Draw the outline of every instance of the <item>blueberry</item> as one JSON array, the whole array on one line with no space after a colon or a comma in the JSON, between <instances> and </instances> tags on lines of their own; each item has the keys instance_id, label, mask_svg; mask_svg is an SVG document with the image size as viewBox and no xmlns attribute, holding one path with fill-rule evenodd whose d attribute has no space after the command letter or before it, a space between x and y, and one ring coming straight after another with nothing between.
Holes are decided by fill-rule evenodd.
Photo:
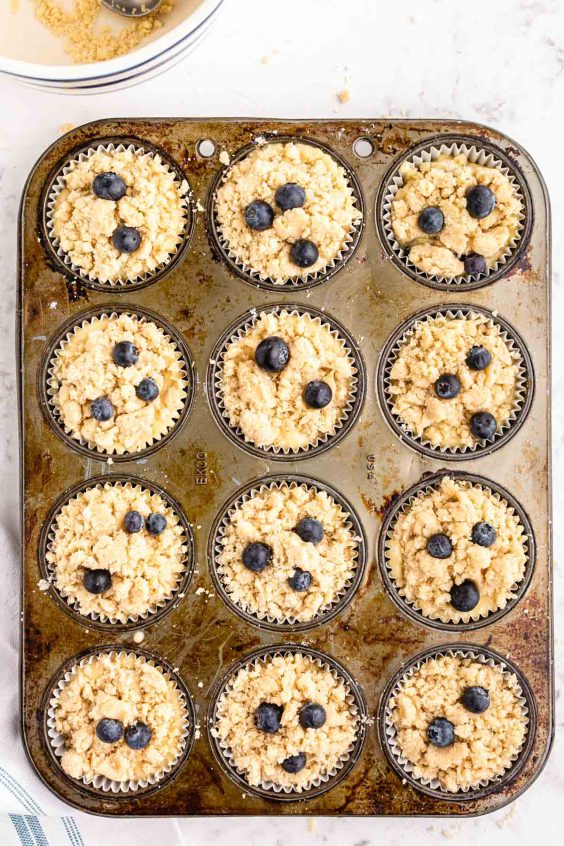
<instances>
[{"instance_id":1,"label":"blueberry","mask_svg":"<svg viewBox=\"0 0 564 846\"><path fill-rule=\"evenodd\" d=\"M274 212L271 206L267 203L260 200L256 200L249 204L244 211L245 221L249 228L256 231L263 231L269 229L272 225L274 217Z\"/></svg>"},{"instance_id":2,"label":"blueberry","mask_svg":"<svg viewBox=\"0 0 564 846\"><path fill-rule=\"evenodd\" d=\"M150 402L154 401L159 396L159 389L157 384L153 378L147 377L142 380L135 388L136 396L143 401Z\"/></svg>"},{"instance_id":3,"label":"blueberry","mask_svg":"<svg viewBox=\"0 0 564 846\"><path fill-rule=\"evenodd\" d=\"M129 533L138 533L143 527L145 522L143 516L137 511L134 510L127 512L124 518L124 528Z\"/></svg>"},{"instance_id":4,"label":"blueberry","mask_svg":"<svg viewBox=\"0 0 564 846\"><path fill-rule=\"evenodd\" d=\"M489 547L496 541L497 535L493 526L486 522L478 522L472 527L471 537L473 542L483 547Z\"/></svg>"},{"instance_id":5,"label":"blueberry","mask_svg":"<svg viewBox=\"0 0 564 846\"><path fill-rule=\"evenodd\" d=\"M495 418L491 413L482 411L472 415L470 422L470 428L473 435L478 439L491 439L497 430L497 423Z\"/></svg>"},{"instance_id":6,"label":"blueberry","mask_svg":"<svg viewBox=\"0 0 564 846\"><path fill-rule=\"evenodd\" d=\"M303 541L311 543L315 545L319 544L322 540L324 536L324 530L322 525L318 519L306 517L299 521L294 530Z\"/></svg>"},{"instance_id":7,"label":"blueberry","mask_svg":"<svg viewBox=\"0 0 564 846\"><path fill-rule=\"evenodd\" d=\"M125 742L129 748L136 750L140 750L146 747L150 742L152 735L152 730L144 723L139 721L134 724L126 727L124 734Z\"/></svg>"},{"instance_id":8,"label":"blueberry","mask_svg":"<svg viewBox=\"0 0 564 846\"><path fill-rule=\"evenodd\" d=\"M461 701L465 708L472 713L477 714L485 712L490 707L490 700L488 691L482 687L478 686L466 687L462 694Z\"/></svg>"},{"instance_id":9,"label":"blueberry","mask_svg":"<svg viewBox=\"0 0 564 846\"><path fill-rule=\"evenodd\" d=\"M254 716L254 723L257 729L269 734L275 734L280 728L281 719L284 708L280 705L263 702L255 709Z\"/></svg>"},{"instance_id":10,"label":"blueberry","mask_svg":"<svg viewBox=\"0 0 564 846\"><path fill-rule=\"evenodd\" d=\"M275 200L278 207L284 211L303 206L305 202L306 196L305 190L296 183L287 183L277 189L275 195Z\"/></svg>"},{"instance_id":11,"label":"blueberry","mask_svg":"<svg viewBox=\"0 0 564 846\"><path fill-rule=\"evenodd\" d=\"M466 193L466 198L467 210L470 216L476 219L482 219L488 216L493 210L496 203L496 199L494 193L487 187L483 185L476 185Z\"/></svg>"},{"instance_id":12,"label":"blueberry","mask_svg":"<svg viewBox=\"0 0 564 846\"><path fill-rule=\"evenodd\" d=\"M99 422L105 422L109 420L113 417L114 411L112 403L105 397L100 397L91 402L91 414L94 419Z\"/></svg>"},{"instance_id":13,"label":"blueberry","mask_svg":"<svg viewBox=\"0 0 564 846\"><path fill-rule=\"evenodd\" d=\"M290 351L287 343L281 338L277 336L270 336L261 341L256 348L255 353L255 361L260 368L271 372L281 372L286 366L290 358Z\"/></svg>"},{"instance_id":14,"label":"blueberry","mask_svg":"<svg viewBox=\"0 0 564 846\"><path fill-rule=\"evenodd\" d=\"M97 723L95 731L99 740L106 743L114 743L120 740L123 734L123 725L121 721L107 718L103 718Z\"/></svg>"},{"instance_id":15,"label":"blueberry","mask_svg":"<svg viewBox=\"0 0 564 846\"><path fill-rule=\"evenodd\" d=\"M291 588L297 592L304 592L310 588L312 581L312 577L311 573L300 568L296 567L292 576L288 578L288 583Z\"/></svg>"},{"instance_id":16,"label":"blueberry","mask_svg":"<svg viewBox=\"0 0 564 846\"><path fill-rule=\"evenodd\" d=\"M291 259L298 267L305 268L310 267L316 263L319 257L319 251L316 245L311 241L304 239L300 239L292 245L290 252Z\"/></svg>"},{"instance_id":17,"label":"blueberry","mask_svg":"<svg viewBox=\"0 0 564 846\"><path fill-rule=\"evenodd\" d=\"M474 609L480 600L480 596L478 588L473 581L467 579L460 584L453 586L450 591L451 603L454 608L461 612L468 612Z\"/></svg>"},{"instance_id":18,"label":"blueberry","mask_svg":"<svg viewBox=\"0 0 564 846\"><path fill-rule=\"evenodd\" d=\"M128 367L136 364L139 357L139 352L136 346L132 343L128 341L117 342L112 351L112 357L115 364L121 367Z\"/></svg>"},{"instance_id":19,"label":"blueberry","mask_svg":"<svg viewBox=\"0 0 564 846\"><path fill-rule=\"evenodd\" d=\"M306 757L305 753L301 752L291 756L282 761L281 766L288 774L296 774L302 770L303 770L306 765Z\"/></svg>"},{"instance_id":20,"label":"blueberry","mask_svg":"<svg viewBox=\"0 0 564 846\"><path fill-rule=\"evenodd\" d=\"M323 706L317 703L309 702L300 709L299 716L300 725L305 729L311 728L316 729L321 727L325 724L327 717L326 712Z\"/></svg>"},{"instance_id":21,"label":"blueberry","mask_svg":"<svg viewBox=\"0 0 564 846\"><path fill-rule=\"evenodd\" d=\"M116 201L122 198L126 193L126 185L124 181L120 176L113 172L106 172L96 176L93 181L92 185L92 189L95 195L102 199Z\"/></svg>"},{"instance_id":22,"label":"blueberry","mask_svg":"<svg viewBox=\"0 0 564 846\"><path fill-rule=\"evenodd\" d=\"M102 594L110 588L112 581L112 579L110 571L106 569L86 569L83 576L83 583L85 588L89 593L96 594Z\"/></svg>"},{"instance_id":23,"label":"blueberry","mask_svg":"<svg viewBox=\"0 0 564 846\"><path fill-rule=\"evenodd\" d=\"M242 561L245 567L253 572L260 573L270 564L273 552L271 547L266 544L259 542L253 542L246 546L242 554Z\"/></svg>"},{"instance_id":24,"label":"blueberry","mask_svg":"<svg viewBox=\"0 0 564 846\"><path fill-rule=\"evenodd\" d=\"M426 207L420 214L418 218L418 224L421 230L427 234L432 235L437 234L444 228L444 216L441 210L437 207Z\"/></svg>"},{"instance_id":25,"label":"blueberry","mask_svg":"<svg viewBox=\"0 0 564 846\"><path fill-rule=\"evenodd\" d=\"M476 275L487 272L487 263L485 259L482 255L475 253L471 253L464 257L464 269L466 274L471 275Z\"/></svg>"},{"instance_id":26,"label":"blueberry","mask_svg":"<svg viewBox=\"0 0 564 846\"><path fill-rule=\"evenodd\" d=\"M446 718L439 717L433 719L429 724L427 728L427 736L431 744L439 748L443 748L453 745L455 738L454 725Z\"/></svg>"},{"instance_id":27,"label":"blueberry","mask_svg":"<svg viewBox=\"0 0 564 846\"><path fill-rule=\"evenodd\" d=\"M112 242L115 248L120 252L131 253L135 251L139 248L141 241L141 236L138 230L135 228L127 226L120 226L115 229L112 235Z\"/></svg>"},{"instance_id":28,"label":"blueberry","mask_svg":"<svg viewBox=\"0 0 564 846\"><path fill-rule=\"evenodd\" d=\"M440 559L446 559L452 554L453 548L452 544L448 536L441 533L437 533L428 538L426 546L428 552L432 557Z\"/></svg>"},{"instance_id":29,"label":"blueberry","mask_svg":"<svg viewBox=\"0 0 564 846\"><path fill-rule=\"evenodd\" d=\"M157 536L163 532L167 525L167 521L163 514L152 513L148 515L146 522L146 528L150 535Z\"/></svg>"},{"instance_id":30,"label":"blueberry","mask_svg":"<svg viewBox=\"0 0 564 846\"><path fill-rule=\"evenodd\" d=\"M326 407L331 401L333 396L331 387L325 382L321 380L313 380L306 385L303 396L305 402L310 408L319 409Z\"/></svg>"},{"instance_id":31,"label":"blueberry","mask_svg":"<svg viewBox=\"0 0 564 846\"><path fill-rule=\"evenodd\" d=\"M456 397L459 393L461 389L461 385L459 379L453 374L442 374L434 383L435 394L441 399L451 399Z\"/></svg>"},{"instance_id":32,"label":"blueberry","mask_svg":"<svg viewBox=\"0 0 564 846\"><path fill-rule=\"evenodd\" d=\"M481 346L473 346L469 351L466 358L466 364L471 370L480 371L488 367L492 360L491 353L485 348Z\"/></svg>"}]
</instances>

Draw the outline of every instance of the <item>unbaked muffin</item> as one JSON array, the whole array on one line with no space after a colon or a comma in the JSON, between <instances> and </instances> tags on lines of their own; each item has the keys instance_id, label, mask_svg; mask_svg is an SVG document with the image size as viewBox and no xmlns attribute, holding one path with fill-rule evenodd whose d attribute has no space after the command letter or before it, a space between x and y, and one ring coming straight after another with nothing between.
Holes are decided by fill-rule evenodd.
<instances>
[{"instance_id":1,"label":"unbaked muffin","mask_svg":"<svg viewBox=\"0 0 564 846\"><path fill-rule=\"evenodd\" d=\"M355 387L355 371L354 362L343 341L334 334L328 325L310 315L284 311L263 313L248 329L227 344L221 366L218 386L231 427L240 427L246 440L262 448L274 447L290 451L305 449L322 438L335 433L344 421L350 409Z\"/></svg>"},{"instance_id":2,"label":"unbaked muffin","mask_svg":"<svg viewBox=\"0 0 564 846\"><path fill-rule=\"evenodd\" d=\"M54 521L46 558L54 585L63 597L81 613L120 622L138 618L163 606L175 591L186 568L187 547L183 529L178 516L162 496L136 484L118 482L97 485L75 495L61 508Z\"/></svg>"},{"instance_id":3,"label":"unbaked muffin","mask_svg":"<svg viewBox=\"0 0 564 846\"><path fill-rule=\"evenodd\" d=\"M353 232L361 217L346 171L333 157L319 147L301 142L263 144L230 167L224 180L216 192L215 211L220 236L237 262L260 277L281 285L289 280L301 278L324 270L333 264L351 241Z\"/></svg>"},{"instance_id":4,"label":"unbaked muffin","mask_svg":"<svg viewBox=\"0 0 564 846\"><path fill-rule=\"evenodd\" d=\"M221 551L217 558L219 576L231 600L244 610L262 618L303 622L310 621L329 608L344 594L354 575L360 538L354 536L345 511L326 492L307 485L284 484L274 484L255 492L231 513L224 531L220 538Z\"/></svg>"},{"instance_id":5,"label":"unbaked muffin","mask_svg":"<svg viewBox=\"0 0 564 846\"><path fill-rule=\"evenodd\" d=\"M419 270L432 275L448 278L485 273L501 259L518 236L524 209L511 179L498 168L473 163L463 153L456 155L442 154L435 160L418 164L405 161L398 171L404 182L391 201L391 222L393 233L399 245L409 251L409 259Z\"/></svg>"},{"instance_id":6,"label":"unbaked muffin","mask_svg":"<svg viewBox=\"0 0 564 846\"><path fill-rule=\"evenodd\" d=\"M300 792L339 769L349 756L357 735L358 717L344 681L309 656L297 653L278 655L257 661L239 670L229 682L219 701L212 733L219 741L230 764L243 775L251 786L276 786Z\"/></svg>"},{"instance_id":7,"label":"unbaked muffin","mask_svg":"<svg viewBox=\"0 0 564 846\"><path fill-rule=\"evenodd\" d=\"M390 371L388 393L392 403L392 412L409 432L431 445L449 449L473 447L477 442L490 440L508 424L518 401L518 383L521 359L517 350L509 347L498 324L482 314L471 312L465 316L452 317L441 314L418 321L401 345Z\"/></svg>"},{"instance_id":8,"label":"unbaked muffin","mask_svg":"<svg viewBox=\"0 0 564 846\"><path fill-rule=\"evenodd\" d=\"M189 186L185 180L181 181L158 154L141 152L129 148L99 149L77 161L71 162L69 171L62 177L63 187L56 195L51 213L52 233L62 251L79 270L91 280L103 283L133 281L152 273L166 263L179 247L187 224Z\"/></svg>"},{"instance_id":9,"label":"unbaked muffin","mask_svg":"<svg viewBox=\"0 0 564 846\"><path fill-rule=\"evenodd\" d=\"M442 789L451 792L477 787L481 783L500 777L511 767L526 739L528 722L517 677L511 673L469 657L444 655L427 660L401 680L398 690L389 702L392 724L396 731L395 742L399 755L411 765L413 777L426 781L437 781Z\"/></svg>"},{"instance_id":10,"label":"unbaked muffin","mask_svg":"<svg viewBox=\"0 0 564 846\"><path fill-rule=\"evenodd\" d=\"M64 739L64 751L60 760L63 770L73 778L90 782L99 777L123 783L160 779L180 758L188 730L188 715L180 690L172 680L165 677L161 669L133 653L120 652L100 654L75 666L60 692L51 702L55 732Z\"/></svg>"},{"instance_id":11,"label":"unbaked muffin","mask_svg":"<svg viewBox=\"0 0 564 846\"><path fill-rule=\"evenodd\" d=\"M50 384L53 405L64 427L76 439L108 454L137 453L161 438L176 424L187 397L188 379L181 353L162 328L150 321L131 314L123 313L118 315L96 317L80 325L62 342L53 359Z\"/></svg>"},{"instance_id":12,"label":"unbaked muffin","mask_svg":"<svg viewBox=\"0 0 564 846\"><path fill-rule=\"evenodd\" d=\"M485 486L445 476L437 487L416 496L398 516L386 545L386 557L390 575L400 594L426 617L444 622L468 622L504 608L514 596L519 582L523 579L527 560L526 535L517 515L509 505Z\"/></svg>"}]
</instances>

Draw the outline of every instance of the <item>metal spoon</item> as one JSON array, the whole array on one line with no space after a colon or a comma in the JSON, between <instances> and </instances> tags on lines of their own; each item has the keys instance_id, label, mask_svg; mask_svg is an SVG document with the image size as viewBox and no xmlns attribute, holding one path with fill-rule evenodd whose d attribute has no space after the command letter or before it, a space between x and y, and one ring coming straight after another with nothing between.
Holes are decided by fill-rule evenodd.
<instances>
[{"instance_id":1,"label":"metal spoon","mask_svg":"<svg viewBox=\"0 0 564 846\"><path fill-rule=\"evenodd\" d=\"M112 11L123 16L130 17L143 17L156 11L164 0L102 0L103 5Z\"/></svg>"}]
</instances>

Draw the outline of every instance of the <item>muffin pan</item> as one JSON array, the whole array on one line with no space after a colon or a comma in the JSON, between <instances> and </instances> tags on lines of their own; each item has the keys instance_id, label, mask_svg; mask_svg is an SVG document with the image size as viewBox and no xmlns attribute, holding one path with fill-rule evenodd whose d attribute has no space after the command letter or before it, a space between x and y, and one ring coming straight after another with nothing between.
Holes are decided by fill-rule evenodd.
<instances>
[{"instance_id":1,"label":"muffin pan","mask_svg":"<svg viewBox=\"0 0 564 846\"><path fill-rule=\"evenodd\" d=\"M553 678L550 511L549 347L550 329L550 219L545 184L526 151L498 132L475 124L443 121L112 120L90 123L61 138L41 156L26 184L21 205L18 296L23 537L22 726L27 752L40 777L61 798L77 808L105 815L472 815L499 808L518 796L539 774L549 753L553 730ZM388 581L378 545L382 524L388 525L395 499L443 470L483 478L521 506L529 538L526 576L509 608L473 626L437 626L402 605ZM364 217L346 254L329 272L300 284L268 286L236 268L219 244L213 217L213 191L223 177L227 153L232 162L259 139L278 140L290 136L322 145L345 162ZM48 583L43 557L53 516L64 498L92 483L133 478L164 491L186 516L194 565L172 602L132 627L99 623L76 614ZM222 596L215 566L215 539L225 507L269 481L304 479L342 497L362 538L355 580L345 597L314 625L276 625L239 612ZM507 777L473 792L447 794L413 783L391 753L382 715L393 678L430 649L450 650L453 646L514 664L527 699L529 724L526 744ZM357 748L335 778L301 795L251 789L231 767L209 733L217 697L230 669L268 651L311 650L345 676L363 717ZM49 701L61 673L90 654L103 650L139 650L176 675L194 709L194 731L174 772L140 791L116 793L72 780L60 768L49 737ZM47 226L48 197L65 161L100 143L133 145L162 152L171 165L188 179L191 191L189 224L179 251L154 279L99 289L69 269L53 249ZM524 364L523 400L515 419L498 440L460 454L429 450L395 427L386 402L384 372L394 344L415 315L463 307L491 312L521 351ZM342 336L355 361L358 385L348 418L335 435L299 455L253 448L225 421L216 391L218 362L224 344L238 328L263 310L281 307L314 312ZM192 390L178 424L163 438L138 455L107 456L71 438L52 415L48 364L61 338L84 318L123 310L146 316L162 325L182 350ZM521 235L507 262L485 277L456 286L418 278L387 243L382 199L403 157L454 142L493 156L515 173L527 209ZM204 158L198 151L201 139L212 139L216 152Z\"/></svg>"}]
</instances>

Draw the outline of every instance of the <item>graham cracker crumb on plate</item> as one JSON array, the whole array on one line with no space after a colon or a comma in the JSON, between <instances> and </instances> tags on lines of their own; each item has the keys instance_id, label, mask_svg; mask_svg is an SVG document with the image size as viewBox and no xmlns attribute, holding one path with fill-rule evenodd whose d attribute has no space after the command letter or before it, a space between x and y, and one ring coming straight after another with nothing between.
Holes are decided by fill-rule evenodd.
<instances>
[{"instance_id":1,"label":"graham cracker crumb on plate","mask_svg":"<svg viewBox=\"0 0 564 846\"><path fill-rule=\"evenodd\" d=\"M309 833L315 833L317 828L317 820L314 818L309 818L307 822L307 829Z\"/></svg>"},{"instance_id":2,"label":"graham cracker crumb on plate","mask_svg":"<svg viewBox=\"0 0 564 846\"><path fill-rule=\"evenodd\" d=\"M350 93L349 89L345 88L346 89L343 89L337 93L337 97L340 103L344 104L350 101Z\"/></svg>"},{"instance_id":3,"label":"graham cracker crumb on plate","mask_svg":"<svg viewBox=\"0 0 564 846\"><path fill-rule=\"evenodd\" d=\"M74 129L76 125L75 124L71 122L67 122L60 125L59 130L60 134L63 135L69 132L73 129Z\"/></svg>"}]
</instances>

